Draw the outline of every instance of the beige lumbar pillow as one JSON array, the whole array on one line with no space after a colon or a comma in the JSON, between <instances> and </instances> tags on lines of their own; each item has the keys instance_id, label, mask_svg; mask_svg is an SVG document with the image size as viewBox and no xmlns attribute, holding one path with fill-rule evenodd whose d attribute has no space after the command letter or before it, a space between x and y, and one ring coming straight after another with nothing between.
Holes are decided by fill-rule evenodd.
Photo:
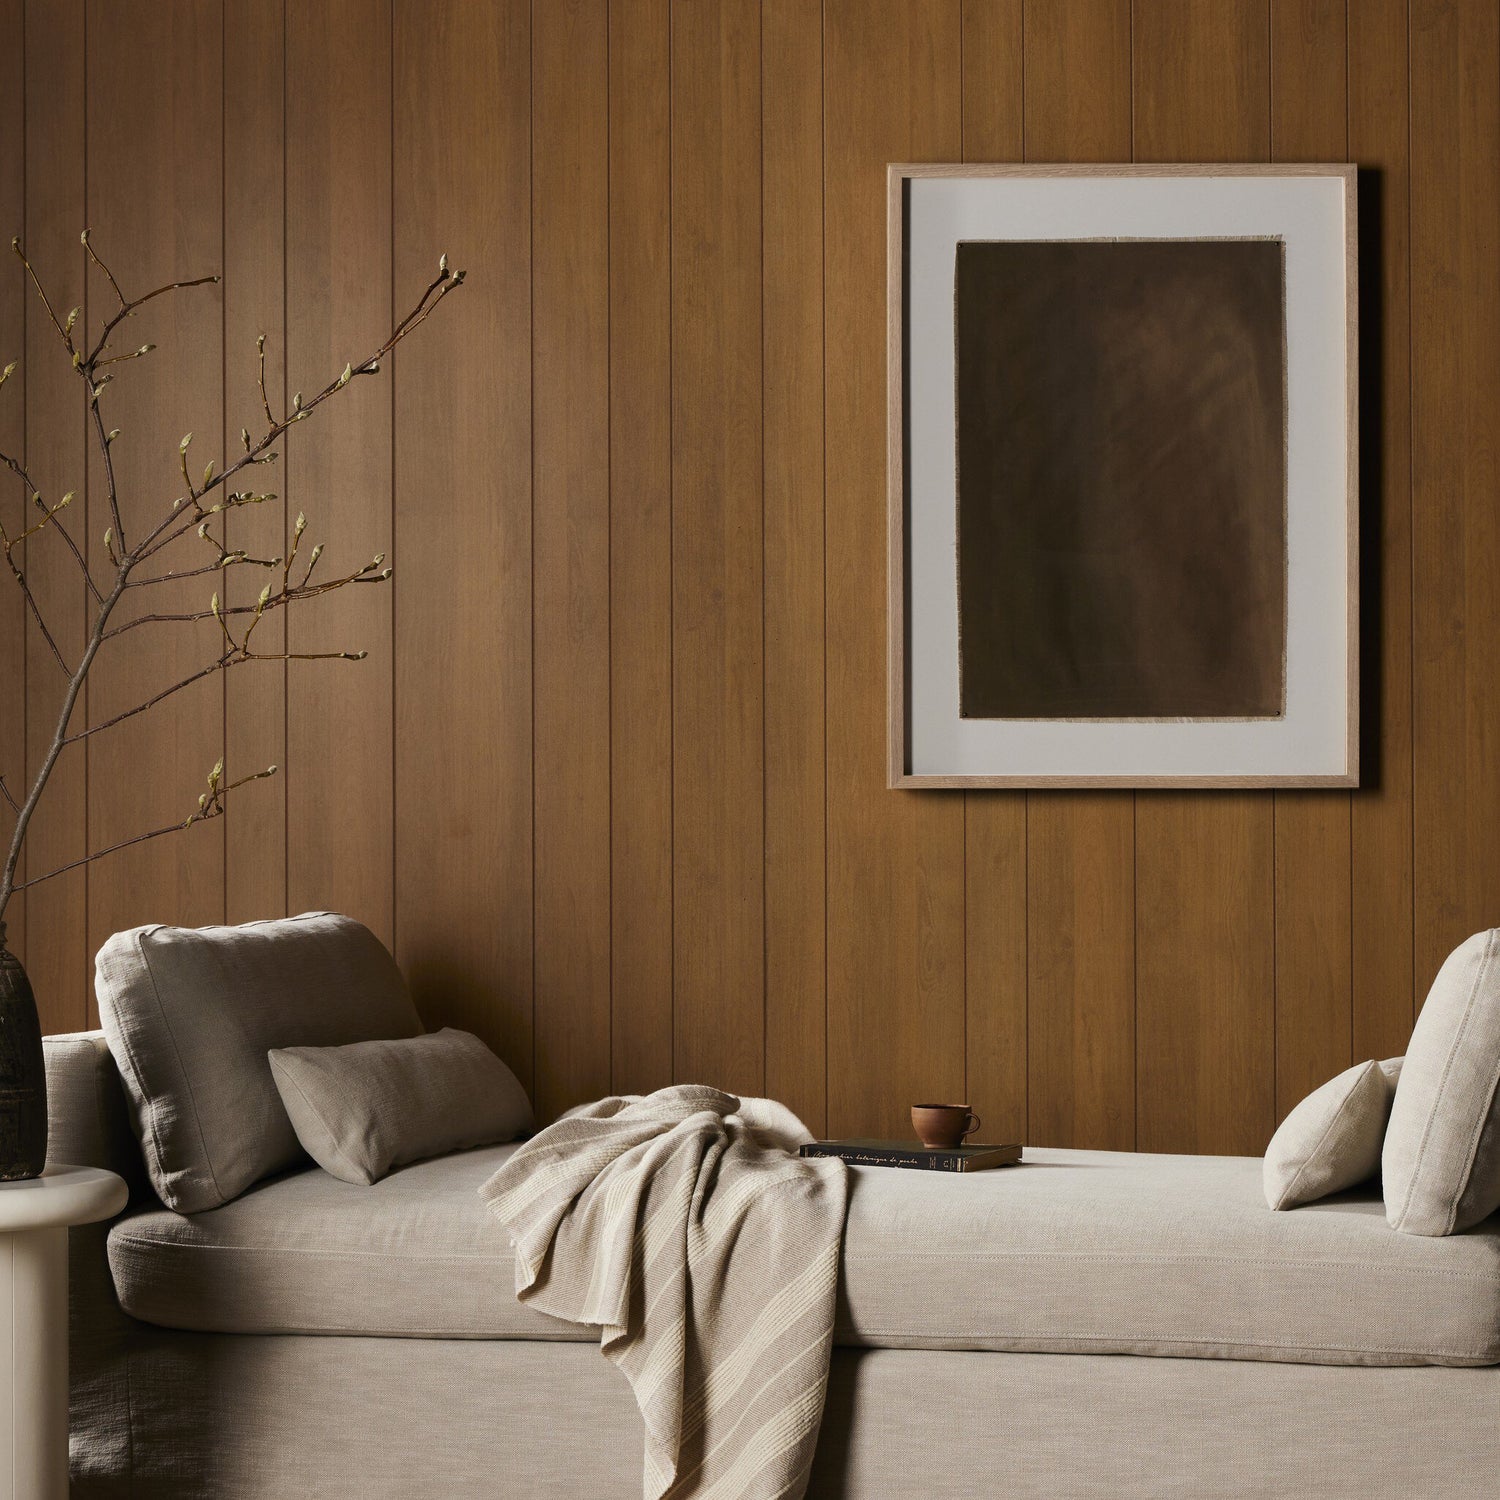
<instances>
[{"instance_id":1,"label":"beige lumbar pillow","mask_svg":"<svg viewBox=\"0 0 1500 1500\"><path fill-rule=\"evenodd\" d=\"M475 1036L452 1028L412 1038L329 1047L296 1047L271 1050L268 1055L275 1083L302 1147L330 1174L348 1182L372 1184L401 1164L462 1149L510 1140L532 1129L533 1118L528 1096L510 1069Z\"/></svg>"},{"instance_id":2,"label":"beige lumbar pillow","mask_svg":"<svg viewBox=\"0 0 1500 1500\"><path fill-rule=\"evenodd\" d=\"M1263 1184L1267 1202L1273 1210L1290 1209L1355 1186L1373 1177L1380 1168L1382 1144L1403 1059L1364 1062L1343 1072L1308 1095L1290 1113L1273 1136L1263 1161Z\"/></svg>"},{"instance_id":3,"label":"beige lumbar pillow","mask_svg":"<svg viewBox=\"0 0 1500 1500\"><path fill-rule=\"evenodd\" d=\"M1452 952L1438 973L1414 1029L1384 1144L1383 1171L1387 1217L1393 1228L1409 1233L1439 1237L1470 1228L1500 1208L1500 941L1499 929L1475 934Z\"/></svg>"}]
</instances>

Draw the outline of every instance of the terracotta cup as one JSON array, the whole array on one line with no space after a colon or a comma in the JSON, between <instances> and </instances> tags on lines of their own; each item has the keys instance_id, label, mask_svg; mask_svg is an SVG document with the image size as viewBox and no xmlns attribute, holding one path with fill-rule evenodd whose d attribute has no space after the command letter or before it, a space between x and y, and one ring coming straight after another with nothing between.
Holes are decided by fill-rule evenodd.
<instances>
[{"instance_id":1,"label":"terracotta cup","mask_svg":"<svg viewBox=\"0 0 1500 1500\"><path fill-rule=\"evenodd\" d=\"M980 1128L981 1120L965 1104L920 1104L911 1106L911 1117L916 1134L925 1147L953 1149Z\"/></svg>"}]
</instances>

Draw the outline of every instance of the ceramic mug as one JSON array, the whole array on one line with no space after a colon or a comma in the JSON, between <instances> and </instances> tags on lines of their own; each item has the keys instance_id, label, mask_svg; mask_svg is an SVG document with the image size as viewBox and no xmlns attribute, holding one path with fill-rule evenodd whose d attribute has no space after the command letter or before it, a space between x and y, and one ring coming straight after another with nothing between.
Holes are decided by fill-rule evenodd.
<instances>
[{"instance_id":1,"label":"ceramic mug","mask_svg":"<svg viewBox=\"0 0 1500 1500\"><path fill-rule=\"evenodd\" d=\"M980 1118L966 1105L920 1104L911 1106L911 1118L917 1136L925 1147L953 1149L980 1128Z\"/></svg>"}]
</instances>

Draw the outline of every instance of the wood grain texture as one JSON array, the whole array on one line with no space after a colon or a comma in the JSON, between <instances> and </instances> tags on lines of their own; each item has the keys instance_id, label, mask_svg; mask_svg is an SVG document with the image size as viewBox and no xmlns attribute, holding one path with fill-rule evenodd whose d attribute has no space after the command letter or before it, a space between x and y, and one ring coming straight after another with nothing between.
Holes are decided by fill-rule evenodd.
<instances>
[{"instance_id":1,"label":"wood grain texture","mask_svg":"<svg viewBox=\"0 0 1500 1500\"><path fill-rule=\"evenodd\" d=\"M1343 792L1275 793L1276 1109L1278 1120L1313 1089L1352 1063L1352 1025L1351 796ZM1348 151L1347 17L1344 0L1273 0L1271 14L1272 156L1277 161L1339 161Z\"/></svg>"},{"instance_id":2,"label":"wood grain texture","mask_svg":"<svg viewBox=\"0 0 1500 1500\"><path fill-rule=\"evenodd\" d=\"M1132 0L1133 124L1134 159L1141 162L1261 161L1268 158L1270 143L1270 62L1268 0Z\"/></svg>"},{"instance_id":3,"label":"wood grain texture","mask_svg":"<svg viewBox=\"0 0 1500 1500\"><path fill-rule=\"evenodd\" d=\"M827 512L829 919L829 1131L840 1136L859 1128L887 1134L909 1130L908 1106L920 1098L950 1100L965 1089L963 805L957 798L928 794L893 796L885 788L884 467L886 388L883 358L885 263L880 236L888 161L953 160L960 149L961 105L950 81L958 74L961 39L959 6L946 0L904 4L863 0L829 0L825 7L825 211Z\"/></svg>"},{"instance_id":4,"label":"wood grain texture","mask_svg":"<svg viewBox=\"0 0 1500 1500\"><path fill-rule=\"evenodd\" d=\"M24 0L4 0L0 5L0 226L13 225L12 233L24 232L26 174ZM6 575L0 575L0 689L5 695L0 715L0 774L11 797L23 798L27 756L26 650L27 610L22 596ZM23 267L13 258L0 275L0 371L17 361L18 366L0 390L0 450L24 462L26 439L25 369L20 367L26 352L26 306L30 293ZM17 537L26 528L30 497L19 479L7 472L0 476L0 523L8 537ZM26 948L25 894L12 901L5 918L7 945L24 960ZM12 808L0 804L0 836L7 844L15 822ZM24 552L16 561L25 568Z\"/></svg>"},{"instance_id":5,"label":"wood grain texture","mask_svg":"<svg viewBox=\"0 0 1500 1500\"><path fill-rule=\"evenodd\" d=\"M326 6L289 8L287 40L287 382L292 391L315 390L379 344L392 324L391 241L391 14L388 0L335 0ZM392 590L381 585L346 589L286 624L289 651L367 650L365 661L293 661L288 668L287 856L289 910L333 908L362 920L386 943L393 942ZM280 465L295 508L308 517L307 542L329 541L324 567L351 572L379 553L392 553L391 386L386 378L357 382L291 437Z\"/></svg>"},{"instance_id":6,"label":"wood grain texture","mask_svg":"<svg viewBox=\"0 0 1500 1500\"><path fill-rule=\"evenodd\" d=\"M1031 797L1028 836L1028 917L1029 1073L1033 1086L1027 1138L1039 1143L1129 1150L1135 1142L1135 1025L1134 794L1065 792ZM1029 161L1126 161L1131 155L1130 11L1128 0L1092 0L1082 5L1051 1L1027 7L1025 36L1026 152Z\"/></svg>"},{"instance_id":7,"label":"wood grain texture","mask_svg":"<svg viewBox=\"0 0 1500 1500\"><path fill-rule=\"evenodd\" d=\"M822 0L767 0L762 11L763 228L764 368L763 390L764 542L766 1090L789 1105L818 1134L826 1127L826 849L824 592Z\"/></svg>"},{"instance_id":8,"label":"wood grain texture","mask_svg":"<svg viewBox=\"0 0 1500 1500\"><path fill-rule=\"evenodd\" d=\"M604 0L571 0L533 10L533 563L535 654L534 704L536 1101L548 1116L573 1099L607 1094L610 1084L610 648L608 156L608 46Z\"/></svg>"},{"instance_id":9,"label":"wood grain texture","mask_svg":"<svg viewBox=\"0 0 1500 1500\"><path fill-rule=\"evenodd\" d=\"M1500 12L1482 0L1413 0L1411 16L1411 202L1413 579L1416 673L1413 709L1415 772L1416 983L1421 996L1446 953L1469 933L1494 924L1500 905L1500 780L1494 773L1500 729L1495 643L1500 637L1500 510L1496 506L1495 413L1500 396L1500 199L1494 191L1495 164L1500 155Z\"/></svg>"},{"instance_id":10,"label":"wood grain texture","mask_svg":"<svg viewBox=\"0 0 1500 1500\"><path fill-rule=\"evenodd\" d=\"M205 259L229 279L164 332L181 354L125 399L131 480L154 484L188 425L216 458L254 411L253 335L267 328L275 389L310 387L384 332L443 250L470 272L467 287L373 380L295 434L278 477L286 505L235 518L236 538L276 540L299 508L356 563L390 549L397 579L292 621L297 647L369 646L368 662L273 668L179 717L145 720L129 754L165 771L138 789L120 748L63 763L29 850L33 872L79 855L85 836L195 790L224 736L231 760L284 762L286 782L257 785L222 825L36 889L11 921L52 1031L88 1023L93 940L112 922L346 906L392 937L428 1022L479 1030L557 1110L588 1094L694 1077L784 1095L820 1130L900 1134L917 1095L968 1096L992 1135L1169 1150L1260 1151L1277 1114L1345 1059L1399 1055L1432 972L1453 943L1500 910L1500 688L1494 407L1500 394L1500 20L1487 0L605 0L191 6L0 0L0 194L64 306L86 300L78 232L87 221L133 283ZM1246 162L1353 157L1362 170L1364 784L1351 795L887 791L884 786L884 175L887 162L1129 161ZM25 358L0 398L0 435L22 441L47 493L86 488L85 412L42 312L0 275L0 359ZM0 720L0 762L22 732L34 767L59 681L36 632L0 613L0 690L25 708ZM84 594L64 553L38 548L33 579L63 632L81 640ZM189 650L143 629L88 711L166 668L159 650ZM98 561L98 488L73 512ZM533 534L533 376L539 477Z\"/></svg>"},{"instance_id":11,"label":"wood grain texture","mask_svg":"<svg viewBox=\"0 0 1500 1500\"><path fill-rule=\"evenodd\" d=\"M1131 156L1131 14L1129 0L1028 0L1025 16L1025 156L1029 162L1129 161Z\"/></svg>"},{"instance_id":12,"label":"wood grain texture","mask_svg":"<svg viewBox=\"0 0 1500 1500\"><path fill-rule=\"evenodd\" d=\"M235 60L224 72L223 124L224 272L224 404L221 452L238 452L242 428L257 436L265 429L258 383L257 337L265 333L268 387L285 403L285 215L283 168L286 148L284 107L285 45L284 6L276 0L226 0L223 15L225 57ZM247 796L230 800L224 823L226 921L237 922L286 915L286 782L281 776L255 784ZM235 778L270 765L286 766L286 668L284 663L265 663L236 677L224 700L225 767ZM226 519L226 545L265 559L283 555L287 544L287 495L276 501L235 511ZM224 579L225 598L235 605L252 605L266 579L259 569L229 570ZM279 611L264 619L255 633L260 650L284 651L285 616Z\"/></svg>"},{"instance_id":13,"label":"wood grain texture","mask_svg":"<svg viewBox=\"0 0 1500 1500\"><path fill-rule=\"evenodd\" d=\"M1163 793L1136 796L1137 1148L1230 1152L1260 1153L1274 1126L1274 832L1271 800L1245 793L1198 795ZM1265 3L1140 0L1134 11L1134 140L1137 160L1262 159L1269 149L1269 44Z\"/></svg>"},{"instance_id":14,"label":"wood grain texture","mask_svg":"<svg viewBox=\"0 0 1500 1500\"><path fill-rule=\"evenodd\" d=\"M762 436L761 47L759 5L746 0L683 0L672 8L672 247L674 950L674 1077L756 1094L764 1087L764 808Z\"/></svg>"},{"instance_id":15,"label":"wood grain texture","mask_svg":"<svg viewBox=\"0 0 1500 1500\"><path fill-rule=\"evenodd\" d=\"M531 8L521 0L476 10L460 0L397 8L394 35L394 286L401 306L435 275L441 253L469 277L461 292L394 359L396 552L395 760L397 954L428 1024L456 1025L481 1034L530 1085L533 1048L531 573ZM482 116L470 104L483 94L490 100Z\"/></svg>"},{"instance_id":16,"label":"wood grain texture","mask_svg":"<svg viewBox=\"0 0 1500 1500\"><path fill-rule=\"evenodd\" d=\"M137 16L109 4L91 3L87 14L89 220L100 252L137 291L222 269L222 16L216 8L156 8ZM211 458L223 468L223 288L209 285L156 301L134 317L119 338L156 343L154 355L124 367L99 404L102 418L122 433L111 447L125 537L134 541L183 489L178 457L162 423L196 435L189 461L199 473ZM150 719L136 718L87 741L90 844L99 849L187 818L223 750L225 675L207 679L158 705ZM224 825L212 823L112 854L89 882L89 948L95 952L111 933L172 915L186 926L221 921L224 913ZM90 722L97 725L190 674L219 649L217 623L151 624L102 648L87 692ZM123 600L116 621L144 612L204 610L218 580L199 577ZM109 574L101 537L109 522L100 456L90 441L88 556L101 583ZM215 551L192 533L159 557L163 569L201 566ZM94 326L115 305L106 280L94 275L88 289L88 322Z\"/></svg>"},{"instance_id":17,"label":"wood grain texture","mask_svg":"<svg viewBox=\"0 0 1500 1500\"><path fill-rule=\"evenodd\" d=\"M1352 1053L1358 1059L1402 1054L1414 1019L1413 931L1414 921L1412 775L1412 566L1408 18L1406 0L1359 0L1348 15L1349 152L1361 164L1362 240L1366 250L1362 282L1362 595L1364 606L1363 674L1366 762L1363 788L1351 803Z\"/></svg>"},{"instance_id":18,"label":"wood grain texture","mask_svg":"<svg viewBox=\"0 0 1500 1500\"><path fill-rule=\"evenodd\" d=\"M609 8L610 588L612 1075L615 1092L647 1092L673 1081L673 1010L672 531L670 0L612 0Z\"/></svg>"},{"instance_id":19,"label":"wood grain texture","mask_svg":"<svg viewBox=\"0 0 1500 1500\"><path fill-rule=\"evenodd\" d=\"M1025 792L964 792L964 1027L965 1098L982 1118L986 1140L1028 1139L1029 1058L1028 941L1028 800ZM961 17L963 66L962 155L966 161L1020 161L1024 154L1024 7L1020 0L964 0Z\"/></svg>"},{"instance_id":20,"label":"wood grain texture","mask_svg":"<svg viewBox=\"0 0 1500 1500\"><path fill-rule=\"evenodd\" d=\"M83 3L47 4L29 0L26 10L25 246L35 265L46 266L48 294L67 307L84 305L85 260L78 236L85 220L85 32ZM25 451L31 478L54 502L70 489L79 492L78 513L68 520L76 540L88 537L86 420L77 380L36 296L27 296L24 317L25 397ZM26 964L45 1030L75 1030L92 1015L92 957L87 928L87 870L77 870L35 888L26 894ZM87 847L87 784L85 756L75 749L59 761L27 840L24 867L30 879L82 857ZM61 649L74 660L84 641L87 596L74 562L62 547L34 548L28 563L28 581ZM60 707L63 678L35 625L28 619L25 638L26 770L33 776L49 744ZM75 711L74 729L86 723L87 698Z\"/></svg>"}]
</instances>

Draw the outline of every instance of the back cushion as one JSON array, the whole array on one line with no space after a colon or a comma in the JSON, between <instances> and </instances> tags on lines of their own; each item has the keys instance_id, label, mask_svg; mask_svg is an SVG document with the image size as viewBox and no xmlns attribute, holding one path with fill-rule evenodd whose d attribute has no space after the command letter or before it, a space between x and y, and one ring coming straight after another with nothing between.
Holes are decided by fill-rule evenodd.
<instances>
[{"instance_id":1,"label":"back cushion","mask_svg":"<svg viewBox=\"0 0 1500 1500\"><path fill-rule=\"evenodd\" d=\"M285 919L194 930L150 925L114 935L101 949L96 960L96 985L103 1028L125 1084L151 1183L164 1204L183 1214L224 1205L258 1180L306 1160L273 1079L267 1055L273 1047L326 1046L417 1035L422 1027L394 959L371 932L358 922L328 912Z\"/></svg>"},{"instance_id":2,"label":"back cushion","mask_svg":"<svg viewBox=\"0 0 1500 1500\"><path fill-rule=\"evenodd\" d=\"M1500 928L1473 935L1451 953L1435 979L1413 1031L1386 1132L1382 1166L1387 1217L1393 1228L1418 1235L1443 1236L1470 1228L1500 1208L1500 966Z\"/></svg>"}]
</instances>

